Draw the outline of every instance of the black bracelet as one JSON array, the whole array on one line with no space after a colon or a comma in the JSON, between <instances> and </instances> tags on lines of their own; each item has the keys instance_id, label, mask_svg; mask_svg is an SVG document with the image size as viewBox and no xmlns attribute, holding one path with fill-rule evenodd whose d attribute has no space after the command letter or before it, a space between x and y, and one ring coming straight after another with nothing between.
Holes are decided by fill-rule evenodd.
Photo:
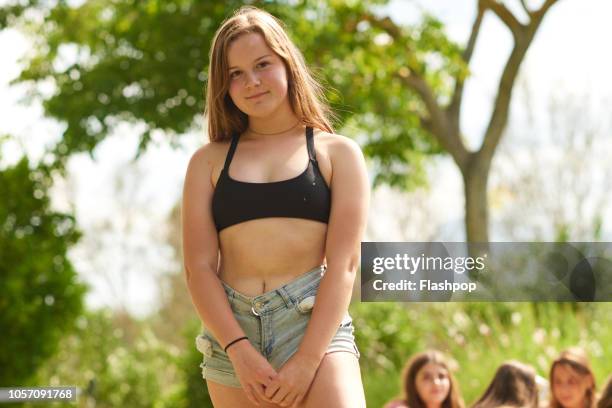
<instances>
[{"instance_id":1,"label":"black bracelet","mask_svg":"<svg viewBox=\"0 0 612 408\"><path fill-rule=\"evenodd\" d=\"M243 336L243 337L238 338L232 341L227 345L225 346L224 351L225 352L227 352L227 349L234 344L242 340L247 339L248 341L248 337L247 336Z\"/></svg>"}]
</instances>

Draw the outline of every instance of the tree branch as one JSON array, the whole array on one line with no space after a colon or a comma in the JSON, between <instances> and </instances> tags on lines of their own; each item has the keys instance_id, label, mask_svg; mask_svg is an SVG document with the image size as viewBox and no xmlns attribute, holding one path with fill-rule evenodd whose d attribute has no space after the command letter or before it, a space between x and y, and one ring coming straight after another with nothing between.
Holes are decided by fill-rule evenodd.
<instances>
[{"instance_id":1,"label":"tree branch","mask_svg":"<svg viewBox=\"0 0 612 408\"><path fill-rule=\"evenodd\" d=\"M429 114L429 119L422 118L422 122L427 123L427 128L447 152L449 152L457 164L462 167L466 164L468 157L468 152L456 133L451 131L448 122L446 112L440 107L432 90L425 80L417 74L411 72L406 69L399 72L395 76L412 89L420 96L426 107Z\"/></svg>"},{"instance_id":2,"label":"tree branch","mask_svg":"<svg viewBox=\"0 0 612 408\"><path fill-rule=\"evenodd\" d=\"M449 125L447 112L440 107L433 92L430 87L424 79L406 68L402 68L394 75L403 83L417 92L421 98L428 110L429 118L420 117L421 125L435 137L445 150L449 152L460 167L467 163L468 156L468 152L459 137L458 132L453 132ZM400 41L403 35L400 28L390 17L380 18L370 13L365 13L362 17L362 19L369 22L372 26L377 27L383 30L392 37L394 41ZM470 57L473 50L473 45L469 51L468 58Z\"/></svg>"},{"instance_id":3,"label":"tree branch","mask_svg":"<svg viewBox=\"0 0 612 408\"><path fill-rule=\"evenodd\" d=\"M552 7L556 2L557 4L558 0L546 0L541 7L537 10L532 12L532 15L541 20L551 6Z\"/></svg>"},{"instance_id":4,"label":"tree branch","mask_svg":"<svg viewBox=\"0 0 612 408\"><path fill-rule=\"evenodd\" d=\"M472 30L465 50L464 49L463 58L466 63L469 64L475 45L480 29L484 14L485 8L479 5L476 18L472 26Z\"/></svg>"},{"instance_id":5,"label":"tree branch","mask_svg":"<svg viewBox=\"0 0 612 408\"><path fill-rule=\"evenodd\" d=\"M453 94L452 100L447 109L448 115L454 130L459 133L459 124L463 90L463 88L465 79L456 78L455 88ZM485 8L479 4L476 18L472 26L472 30L467 44L463 54L463 59L467 66L469 65L479 33L484 14Z\"/></svg>"},{"instance_id":6,"label":"tree branch","mask_svg":"<svg viewBox=\"0 0 612 408\"><path fill-rule=\"evenodd\" d=\"M529 9L526 3L526 0L520 0L520 2L524 10L527 14L529 16L531 16L532 11Z\"/></svg>"},{"instance_id":7,"label":"tree branch","mask_svg":"<svg viewBox=\"0 0 612 408\"><path fill-rule=\"evenodd\" d=\"M509 107L513 86L521 64L528 47L529 43L517 43L513 49L509 57L501 77L495 102L493 111L487 128L485 134L484 141L478 153L488 159L491 159L500 139L507 122Z\"/></svg>"},{"instance_id":8,"label":"tree branch","mask_svg":"<svg viewBox=\"0 0 612 408\"><path fill-rule=\"evenodd\" d=\"M479 159L482 159L486 161L491 160L507 122L512 90L522 62L540 24L547 10L559 0L546 0L540 9L531 13L532 19L528 26L521 26L523 30L520 35L515 36L515 45L509 57L501 77L495 102L493 112L490 119L481 148L478 152Z\"/></svg>"},{"instance_id":9,"label":"tree branch","mask_svg":"<svg viewBox=\"0 0 612 408\"><path fill-rule=\"evenodd\" d=\"M363 14L363 19L369 22L372 26L377 27L383 30L388 34L395 40L398 40L402 36L401 29L398 25L394 23L392 19L389 17L380 18L370 13Z\"/></svg>"},{"instance_id":10,"label":"tree branch","mask_svg":"<svg viewBox=\"0 0 612 408\"><path fill-rule=\"evenodd\" d=\"M508 9L505 5L501 3L496 0L481 0L480 4L493 11L500 19L510 30L515 38L519 36L524 27Z\"/></svg>"}]
</instances>

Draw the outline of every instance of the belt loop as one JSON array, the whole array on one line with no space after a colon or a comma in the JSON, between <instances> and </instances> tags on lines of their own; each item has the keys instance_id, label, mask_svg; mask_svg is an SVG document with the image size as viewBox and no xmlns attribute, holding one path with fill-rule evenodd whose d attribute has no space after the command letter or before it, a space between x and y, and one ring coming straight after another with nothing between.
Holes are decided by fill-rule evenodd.
<instances>
[{"instance_id":1,"label":"belt loop","mask_svg":"<svg viewBox=\"0 0 612 408\"><path fill-rule=\"evenodd\" d=\"M281 297L285 303L287 307L288 308L289 308L293 307L294 303L295 303L293 299L286 289L282 287L276 290L276 291Z\"/></svg>"}]
</instances>

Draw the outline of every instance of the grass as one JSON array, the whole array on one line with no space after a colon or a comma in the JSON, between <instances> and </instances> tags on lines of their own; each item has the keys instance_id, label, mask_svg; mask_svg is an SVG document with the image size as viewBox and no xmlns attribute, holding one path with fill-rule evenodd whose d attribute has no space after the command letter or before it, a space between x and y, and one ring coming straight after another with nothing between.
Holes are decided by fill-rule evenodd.
<instances>
[{"instance_id":1,"label":"grass","mask_svg":"<svg viewBox=\"0 0 612 408\"><path fill-rule=\"evenodd\" d=\"M567 303L433 303L429 304L391 303L362 303L352 305L351 310L355 321L357 342L363 357L361 365L368 407L379 407L399 393L400 373L405 362L412 354L432 347L444 352L452 358L456 367L454 374L458 381L465 401L469 405L479 397L488 384L498 366L506 360L515 359L532 365L541 376L547 379L550 363L562 349L578 344L589 353L597 382L601 385L612 372L612 303L571 304Z\"/></svg>"}]
</instances>

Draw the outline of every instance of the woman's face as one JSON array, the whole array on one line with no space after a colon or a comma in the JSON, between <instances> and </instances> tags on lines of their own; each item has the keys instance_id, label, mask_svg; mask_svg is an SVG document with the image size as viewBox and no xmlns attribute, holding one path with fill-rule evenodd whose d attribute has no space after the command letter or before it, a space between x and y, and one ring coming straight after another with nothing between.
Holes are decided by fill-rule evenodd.
<instances>
[{"instance_id":1,"label":"woman's face","mask_svg":"<svg viewBox=\"0 0 612 408\"><path fill-rule=\"evenodd\" d=\"M416 389L422 401L430 408L440 406L447 397L451 388L449 373L442 365L430 362L422 367L417 374L416 379Z\"/></svg>"},{"instance_id":2,"label":"woman's face","mask_svg":"<svg viewBox=\"0 0 612 408\"><path fill-rule=\"evenodd\" d=\"M557 364L553 370L552 392L557 401L565 408L583 408L587 390L591 387L592 381L591 377L577 372L567 364Z\"/></svg>"},{"instance_id":3,"label":"woman's face","mask_svg":"<svg viewBox=\"0 0 612 408\"><path fill-rule=\"evenodd\" d=\"M263 118L272 116L276 112L285 104L289 104L287 96L288 85L285 66L281 58L269 48L261 34L257 33L249 33L241 36L230 44L228 51L229 81L229 95L236 106L244 113L250 116Z\"/></svg>"}]
</instances>

